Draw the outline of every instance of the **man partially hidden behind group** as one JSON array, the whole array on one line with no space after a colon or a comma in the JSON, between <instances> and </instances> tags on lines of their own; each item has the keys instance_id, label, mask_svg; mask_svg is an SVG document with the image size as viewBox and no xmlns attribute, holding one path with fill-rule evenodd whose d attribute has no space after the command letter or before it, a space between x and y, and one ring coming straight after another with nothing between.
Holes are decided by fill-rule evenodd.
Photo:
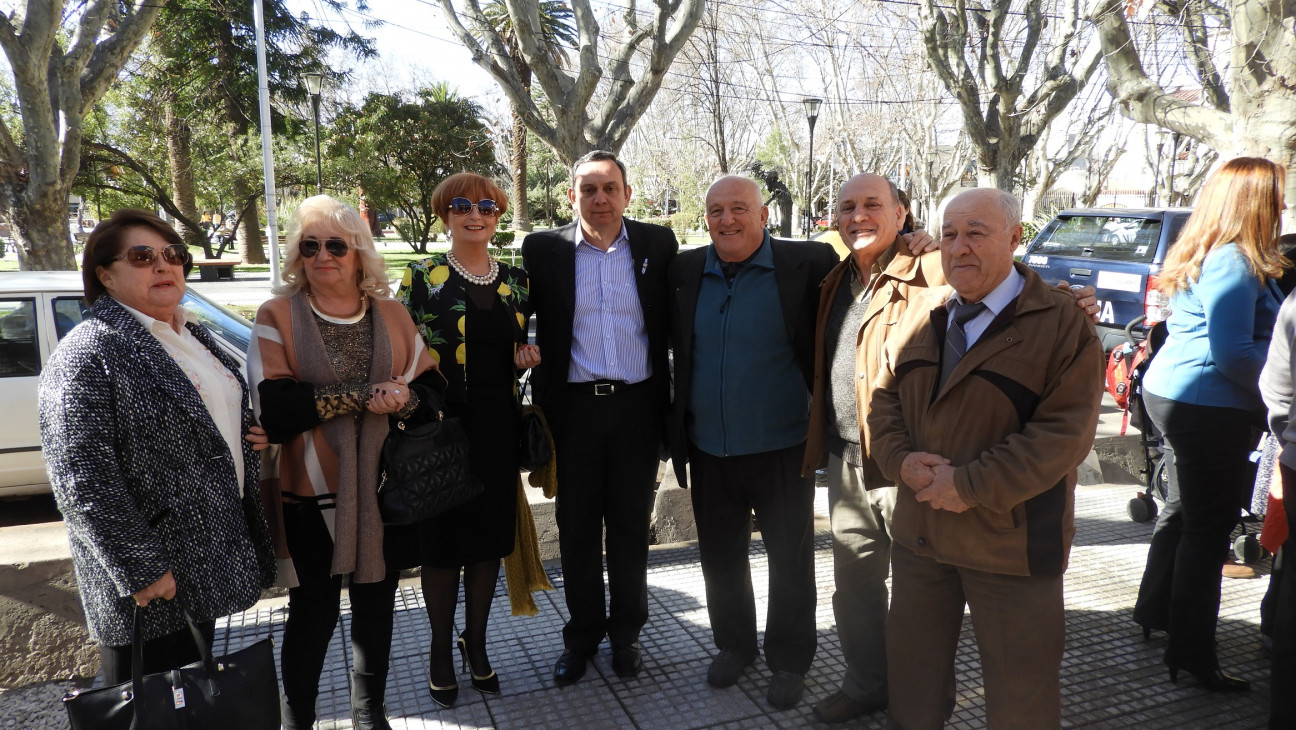
<instances>
[{"instance_id":1,"label":"man partially hidden behind group","mask_svg":"<svg viewBox=\"0 0 1296 730\"><path fill-rule=\"evenodd\" d=\"M885 476L900 483L892 524L892 599L886 634L891 727L941 728L955 707L954 660L965 606L969 606L982 662L988 727L1047 729L1061 724L1059 673L1064 640L1063 577L1073 536L1076 468L1091 449L1100 405L1097 383L1103 372L1102 352L1092 324L1069 294L1049 286L1012 256L1022 234L1017 199L998 190L979 189L962 193L949 203L942 222L941 267L954 290L930 290L912 303L889 338L867 421L872 455Z\"/></svg>"},{"instance_id":2,"label":"man partially hidden behind group","mask_svg":"<svg viewBox=\"0 0 1296 730\"><path fill-rule=\"evenodd\" d=\"M897 488L882 476L876 463L869 457L866 424L869 400L887 336L911 300L928 288L945 285L938 251L923 253L922 245L931 239L924 233L913 252L899 232L907 216L895 186L884 177L864 172L845 182L838 195L837 228L851 255L829 273L821 289L815 340L815 366L812 407L802 474L808 476L826 462L834 557L834 615L846 665L840 688L816 705L814 713L821 722L840 722L887 707L885 628L888 594L885 583L890 565L890 524Z\"/></svg>"}]
</instances>

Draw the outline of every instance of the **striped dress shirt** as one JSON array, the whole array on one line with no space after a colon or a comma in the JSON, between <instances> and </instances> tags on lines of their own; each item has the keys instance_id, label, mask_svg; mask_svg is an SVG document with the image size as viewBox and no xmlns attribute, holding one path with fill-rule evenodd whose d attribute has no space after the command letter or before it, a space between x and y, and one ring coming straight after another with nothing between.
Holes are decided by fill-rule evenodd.
<instances>
[{"instance_id":1,"label":"striped dress shirt","mask_svg":"<svg viewBox=\"0 0 1296 730\"><path fill-rule=\"evenodd\" d=\"M572 347L568 381L573 383L606 380L618 380L633 384L647 379L652 375L649 354L649 344L634 273L635 262L631 253L624 221L620 233L606 252L585 241L581 225L576 225L575 256L575 308L572 333Z\"/></svg>"}]
</instances>

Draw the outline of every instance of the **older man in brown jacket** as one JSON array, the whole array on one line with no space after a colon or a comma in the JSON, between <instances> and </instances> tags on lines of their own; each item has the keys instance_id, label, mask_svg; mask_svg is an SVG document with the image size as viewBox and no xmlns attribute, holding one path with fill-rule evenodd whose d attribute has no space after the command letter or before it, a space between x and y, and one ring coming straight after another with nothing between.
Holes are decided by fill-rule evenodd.
<instances>
[{"instance_id":1,"label":"older man in brown jacket","mask_svg":"<svg viewBox=\"0 0 1296 730\"><path fill-rule=\"evenodd\" d=\"M983 189L960 194L948 205L942 225L942 265L954 292L928 291L927 302L914 301L888 341L868 420L871 452L885 476L901 483L892 524L893 595L887 626L888 681L892 728L941 728L954 707L954 660L965 604L970 608L983 668L988 727L1039 729L1061 725L1059 673L1064 637L1062 580L1073 536L1076 468L1091 448L1099 410L1102 352L1091 321L1076 307L1073 297L1050 286L1011 257L1022 235L1017 200L1002 191Z\"/></svg>"},{"instance_id":2,"label":"older man in brown jacket","mask_svg":"<svg viewBox=\"0 0 1296 730\"><path fill-rule=\"evenodd\" d=\"M838 196L837 228L852 254L829 273L821 288L815 336L815 364L810 422L802 473L806 476L826 465L834 548L834 612L846 666L839 689L817 703L813 713L821 722L840 722L887 707L885 631L888 596L886 584L890 560L889 524L897 489L883 477L868 454L865 424L872 385L879 368L886 336L916 293L945 284L938 252L922 253L931 236L914 235L912 242L898 232L906 215L895 186L883 176L866 173L854 176L843 185Z\"/></svg>"}]
</instances>

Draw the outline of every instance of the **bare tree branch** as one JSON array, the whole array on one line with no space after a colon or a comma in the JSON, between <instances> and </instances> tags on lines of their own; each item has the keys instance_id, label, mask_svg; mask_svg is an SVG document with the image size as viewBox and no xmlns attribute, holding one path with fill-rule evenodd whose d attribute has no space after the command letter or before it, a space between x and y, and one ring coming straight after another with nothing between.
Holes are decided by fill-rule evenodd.
<instances>
[{"instance_id":1,"label":"bare tree branch","mask_svg":"<svg viewBox=\"0 0 1296 730\"><path fill-rule=\"evenodd\" d=\"M508 56L497 28L485 22L477 0L462 0L466 9L457 11L452 0L440 0L441 9L453 33L470 52L474 61L498 81L524 124L569 163L593 147L618 151L656 93L669 66L700 20L704 7L704 0L656 0L649 24L642 24L643 18L633 2L624 10L624 35L617 46L600 55L600 28L589 0L573 0L572 7L578 38L578 63L574 76L548 61L549 55L542 42L536 0L503 0L512 21L518 48L553 109L553 121L548 120L526 92ZM605 86L604 98L596 102L594 96L601 84Z\"/></svg>"}]
</instances>

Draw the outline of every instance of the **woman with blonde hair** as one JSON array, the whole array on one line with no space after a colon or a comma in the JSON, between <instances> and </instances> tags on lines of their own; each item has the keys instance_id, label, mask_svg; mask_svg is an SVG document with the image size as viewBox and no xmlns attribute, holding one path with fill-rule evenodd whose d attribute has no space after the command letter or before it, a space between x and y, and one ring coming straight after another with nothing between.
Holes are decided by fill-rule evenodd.
<instances>
[{"instance_id":1,"label":"woman with blonde hair","mask_svg":"<svg viewBox=\"0 0 1296 730\"><path fill-rule=\"evenodd\" d=\"M1164 660L1173 683L1181 670L1195 676L1209 691L1246 691L1250 683L1223 673L1218 664L1215 641L1221 585L1221 570L1229 550L1228 539L1253 480L1255 468L1248 458L1264 425L1265 409L1257 386L1282 296L1275 282L1284 261L1276 247L1284 204L1285 169L1263 158L1245 157L1226 161L1205 183L1193 213L1170 252L1159 278L1161 290L1171 297L1166 339L1144 379L1145 401L1152 420L1163 434L1169 477L1168 499L1155 527L1133 617L1147 636L1154 630L1169 631Z\"/></svg>"},{"instance_id":2,"label":"woman with blonde hair","mask_svg":"<svg viewBox=\"0 0 1296 730\"><path fill-rule=\"evenodd\" d=\"M494 182L475 173L459 173L448 178L435 189L431 203L450 233L451 250L409 265L398 293L449 383L446 395L447 414L461 418L470 443L470 472L486 486L483 494L420 525L423 558L422 587L432 632L428 679L431 698L444 708L453 705L459 693L452 656L456 645L471 674L471 686L481 692L498 693L500 680L491 667L486 650L487 621L499 576L501 559L514 553L519 516L517 371L540 364L539 350L527 344L526 311L528 280L524 271L489 257L488 248L508 197ZM455 638L454 621L461 570L465 597L464 631Z\"/></svg>"},{"instance_id":3,"label":"woman with blonde hair","mask_svg":"<svg viewBox=\"0 0 1296 730\"><path fill-rule=\"evenodd\" d=\"M262 495L267 504L282 580L289 588L289 604L282 645L283 727L308 729L315 721L318 686L327 649L339 616L340 594L345 578L351 606L351 712L355 728L389 729L384 709L398 570L418 563L417 547L408 530L383 527L376 496L381 448L393 422L417 423L434 416L437 392L444 384L406 310L390 297L385 265L360 214L348 204L320 194L303 201L290 221L282 284L257 313L248 367L256 415L272 443L281 444L272 462L263 467Z\"/></svg>"}]
</instances>

